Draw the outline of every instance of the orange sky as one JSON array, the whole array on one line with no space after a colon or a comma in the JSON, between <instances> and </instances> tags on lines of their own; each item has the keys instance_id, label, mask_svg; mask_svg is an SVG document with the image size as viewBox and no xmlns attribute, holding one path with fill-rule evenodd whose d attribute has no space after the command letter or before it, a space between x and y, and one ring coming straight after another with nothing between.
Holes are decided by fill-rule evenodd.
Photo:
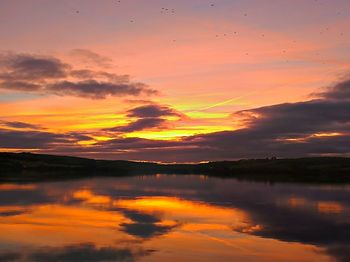
<instances>
[{"instance_id":1,"label":"orange sky","mask_svg":"<svg viewBox=\"0 0 350 262\"><path fill-rule=\"evenodd\" d=\"M46 1L42 0L10 1L5 0L0 3L0 48L0 117L2 128L7 131L31 131L33 127L23 128L5 123L20 122L37 126L36 131L58 134L76 133L88 135L90 139L74 140L74 145L84 147L106 140L134 137L155 140L177 140L194 135L239 129L247 125L240 120L232 117L235 112L288 102L293 103L312 99L312 94L332 85L347 76L350 63L349 43L350 5L347 0L292 1L231 1L227 0L207 1L144 1L138 0L120 1ZM147 91L143 93L111 94L98 98L85 95L85 89L78 94L72 89L61 91L67 86L61 86L59 91L49 86L57 81L81 81L71 70L87 70L94 71L93 79L84 77L84 81L90 80L120 82L123 75L130 77L124 83L129 87L141 82ZM22 59L23 55L35 59L54 59L69 66L69 75L53 78L30 79L46 89L38 91L13 86L4 74L9 74L12 81L19 81L19 74L32 68L17 69L13 63ZM145 117L131 130L129 125L141 118L129 116L128 111L138 107L149 105L165 107L177 112L154 117ZM8 145L0 142L0 147L4 150L14 151L33 150L67 153L66 151L54 151L52 144L43 149L39 146L22 147ZM115 75L113 79L105 77L107 73ZM109 153L108 158L120 158ZM119 132L107 130L115 127ZM94 95L100 91L97 86Z\"/></svg>"}]
</instances>

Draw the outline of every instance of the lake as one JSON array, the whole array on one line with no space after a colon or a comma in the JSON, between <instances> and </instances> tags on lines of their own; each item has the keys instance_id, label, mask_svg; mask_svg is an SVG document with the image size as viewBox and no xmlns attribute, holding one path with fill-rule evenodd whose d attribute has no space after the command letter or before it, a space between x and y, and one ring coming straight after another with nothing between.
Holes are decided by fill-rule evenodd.
<instances>
[{"instance_id":1,"label":"lake","mask_svg":"<svg viewBox=\"0 0 350 262\"><path fill-rule=\"evenodd\" d=\"M158 175L151 176L140 176L112 178L108 177L50 182L18 184L10 183L0 184L0 261L177 261L350 261L350 185L286 184L276 184L225 179L200 175Z\"/></svg>"}]
</instances>

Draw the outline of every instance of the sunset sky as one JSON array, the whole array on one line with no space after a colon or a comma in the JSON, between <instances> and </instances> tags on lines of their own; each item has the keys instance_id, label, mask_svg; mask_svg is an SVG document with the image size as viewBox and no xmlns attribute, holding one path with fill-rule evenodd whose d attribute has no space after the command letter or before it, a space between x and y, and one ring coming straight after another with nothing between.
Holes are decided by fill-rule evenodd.
<instances>
[{"instance_id":1,"label":"sunset sky","mask_svg":"<svg viewBox=\"0 0 350 262\"><path fill-rule=\"evenodd\" d=\"M350 155L350 0L190 0L100 0L0 0L0 151L42 153L78 156L101 159L119 159L170 162L188 162L248 158Z\"/></svg>"}]
</instances>

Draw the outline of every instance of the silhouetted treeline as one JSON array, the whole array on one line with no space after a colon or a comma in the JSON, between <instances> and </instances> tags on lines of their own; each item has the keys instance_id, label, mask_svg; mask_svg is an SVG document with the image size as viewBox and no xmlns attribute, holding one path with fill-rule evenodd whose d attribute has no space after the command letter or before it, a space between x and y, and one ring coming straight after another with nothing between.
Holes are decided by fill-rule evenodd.
<instances>
[{"instance_id":1,"label":"silhouetted treeline","mask_svg":"<svg viewBox=\"0 0 350 262\"><path fill-rule=\"evenodd\" d=\"M275 158L212 162L197 164L162 164L147 162L97 160L75 157L47 155L27 153L0 153L0 180L35 179L69 178L102 175L115 176L119 176L141 174L154 174L158 173L171 174L201 174L224 177L235 177L239 179L245 179L262 181L281 182L350 182L350 158L330 157L301 158L295 159L277 159Z\"/></svg>"}]
</instances>

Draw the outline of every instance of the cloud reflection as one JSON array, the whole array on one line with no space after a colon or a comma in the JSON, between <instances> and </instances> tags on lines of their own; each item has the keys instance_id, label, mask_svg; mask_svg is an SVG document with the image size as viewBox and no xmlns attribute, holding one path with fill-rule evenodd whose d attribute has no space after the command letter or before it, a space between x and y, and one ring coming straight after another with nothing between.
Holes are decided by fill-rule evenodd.
<instances>
[{"instance_id":1,"label":"cloud reflection","mask_svg":"<svg viewBox=\"0 0 350 262\"><path fill-rule=\"evenodd\" d=\"M202 179L198 176L148 176L142 177L102 178L25 185L7 184L0 185L0 229L3 233L0 237L0 248L11 242L18 247L30 244L36 246L35 251L28 251L25 256L45 257L49 254L37 252L42 246L57 247L58 258L65 256L66 252L89 249L102 257L106 254L114 254L108 247L118 243L118 251L130 248L163 251L176 248L191 249L194 240L209 260L211 250L206 250L205 245L215 245L215 250L227 255L226 259L238 256L242 259L249 254L239 250L249 250L250 254L259 247L259 256L268 256L267 240L271 244L270 248L277 251L280 257L292 252L295 259L302 261L308 258L323 260L328 256L345 262L350 244L348 237L350 233L348 193L350 189L346 186L328 186L283 184L273 185L260 183L242 182L231 179L210 178ZM18 255L2 248L2 261ZM72 243L86 243L86 239L92 243L72 247ZM227 250L227 246L235 246L240 248ZM50 257L49 261L55 261L55 257ZM270 261L275 261L274 257L269 257ZM34 239L33 235L41 236ZM176 240L182 240L180 245Z\"/></svg>"},{"instance_id":2,"label":"cloud reflection","mask_svg":"<svg viewBox=\"0 0 350 262\"><path fill-rule=\"evenodd\" d=\"M135 260L136 257L145 255L150 252L140 250L136 252L126 248L121 248L110 246L105 246L99 247L91 243L83 243L79 244L71 245L60 247L46 247L35 250L31 250L27 252L6 252L0 253L0 260L4 262L17 261L24 261L47 262L47 261L54 262L73 262L80 261L91 262L106 261L104 262L113 261L126 261L130 262Z\"/></svg>"}]
</instances>

